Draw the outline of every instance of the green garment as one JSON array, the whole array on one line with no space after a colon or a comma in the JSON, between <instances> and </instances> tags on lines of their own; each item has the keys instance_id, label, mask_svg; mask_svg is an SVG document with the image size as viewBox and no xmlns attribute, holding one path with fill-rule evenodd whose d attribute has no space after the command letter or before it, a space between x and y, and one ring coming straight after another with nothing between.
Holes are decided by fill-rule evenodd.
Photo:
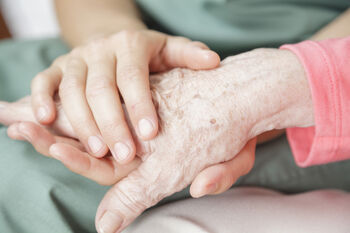
<instances>
[{"instance_id":1,"label":"green garment","mask_svg":"<svg viewBox=\"0 0 350 233\"><path fill-rule=\"evenodd\" d=\"M95 232L94 219L97 207L108 187L104 187L71 172L56 160L42 156L35 151L29 143L9 139L6 134L6 128L0 124L0 233L78 233ZM343 162L307 168L298 168L295 164L285 136L278 139L258 147L255 166L252 172L238 181L238 185L260 186L278 190L288 193L293 193L325 188L335 188L350 191L350 178L347 174L350 169L350 161ZM28 94L30 82L34 75L49 65L55 57L67 52L67 49L61 41L55 40L24 42L15 42L9 41L0 43L0 99L12 101ZM166 199L162 203L190 197L187 189Z\"/></svg>"},{"instance_id":2,"label":"green garment","mask_svg":"<svg viewBox=\"0 0 350 233\"><path fill-rule=\"evenodd\" d=\"M308 37L349 7L350 2L346 0L287 0L281 1L271 0L138 0L148 22L154 28L160 28L173 34L180 35L205 42L223 57L258 47L276 47L284 43L300 41ZM96 209L104 194L108 189L69 171L58 161L39 155L29 143L10 140L6 134L6 127L0 126L0 233L76 233L95 232L94 219ZM295 164L285 136L257 148L256 163L252 172L238 181L237 185L251 185L275 189L288 193L294 193L323 188L335 188L350 191L350 178L347 174L350 169L350 161L307 168L298 168ZM68 51L67 47L58 39L22 42L9 41L0 43L0 100L13 101L30 93L30 81L38 73L50 65L54 58ZM162 204L189 197L188 188L162 201Z\"/></svg>"},{"instance_id":3,"label":"green garment","mask_svg":"<svg viewBox=\"0 0 350 233\"><path fill-rule=\"evenodd\" d=\"M147 16L146 19L150 22L151 27L162 28L171 33L204 42L223 57L245 51L260 47L278 47L285 43L294 43L307 39L320 29L331 21L350 6L350 0L137 0L140 7Z\"/></svg>"}]
</instances>

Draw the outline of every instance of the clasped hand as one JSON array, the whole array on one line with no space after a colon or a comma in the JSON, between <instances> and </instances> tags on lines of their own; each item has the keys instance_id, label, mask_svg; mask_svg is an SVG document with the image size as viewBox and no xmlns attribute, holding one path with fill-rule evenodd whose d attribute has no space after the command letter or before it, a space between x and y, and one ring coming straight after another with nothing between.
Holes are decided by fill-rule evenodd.
<instances>
[{"instance_id":1,"label":"clasped hand","mask_svg":"<svg viewBox=\"0 0 350 233\"><path fill-rule=\"evenodd\" d=\"M253 165L254 160L255 138L259 134L272 129L298 125L304 126L312 123L309 117L299 113L297 118L289 119L289 113L297 111L310 102L304 100L311 99L308 92L303 92L302 88L308 88L307 83L303 86L305 74L296 57L291 52L272 49L261 49L225 59L215 70L197 71L179 68L150 77L150 92L159 120L159 133L151 140L145 141L139 134L132 117L124 112L124 118L134 142L137 158L126 165L121 165L110 156L99 158L88 149L86 140L75 141L71 138L81 138L58 103L56 102L57 115L54 124L45 128L35 124L36 120L31 110L30 96L14 104L4 103L0 111L0 122L11 125L8 130L10 137L21 140L28 140L43 154L56 158L73 171L92 179L102 184L115 184L106 195L101 203L96 216L96 225L99 232L119 232L127 226L147 208L154 205L162 199L184 188L191 183L191 193L195 198L210 193L216 193L227 190L238 177L247 173ZM284 101L279 101L286 90L295 88L294 82L298 85L298 90L306 95L284 95ZM281 80L286 81L281 85Z\"/></svg>"}]
</instances>

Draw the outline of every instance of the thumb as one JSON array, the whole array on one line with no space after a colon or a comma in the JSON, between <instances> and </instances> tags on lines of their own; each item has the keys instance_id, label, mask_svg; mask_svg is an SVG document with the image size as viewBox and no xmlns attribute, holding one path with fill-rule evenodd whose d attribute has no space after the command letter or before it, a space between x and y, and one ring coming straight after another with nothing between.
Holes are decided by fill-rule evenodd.
<instances>
[{"instance_id":1,"label":"thumb","mask_svg":"<svg viewBox=\"0 0 350 233\"><path fill-rule=\"evenodd\" d=\"M161 57L162 61L155 60L154 63L160 63L166 65L166 67L158 66L163 68L161 70L174 68L179 67L187 68L196 70L200 70L213 69L219 66L220 62L220 58L218 54L207 47L204 43L196 41L192 41L186 38L180 37L173 37L171 36L167 38L166 46L162 49L160 59Z\"/></svg>"},{"instance_id":2,"label":"thumb","mask_svg":"<svg viewBox=\"0 0 350 233\"><path fill-rule=\"evenodd\" d=\"M252 168L254 164L256 141L256 137L248 142L242 150L232 159L228 161L218 164L213 165L201 171L196 177L192 183L190 189L191 196L196 198L201 197L205 195L212 194L219 194L224 192L230 188L237 180L240 177L248 173Z\"/></svg>"},{"instance_id":3,"label":"thumb","mask_svg":"<svg viewBox=\"0 0 350 233\"><path fill-rule=\"evenodd\" d=\"M166 177L166 171L162 171L155 166L146 165L151 158L149 158L143 162L139 168L131 173L125 178L110 189L105 196L99 206L95 220L96 228L99 233L119 233L124 229L142 213L143 211L159 202L159 201L173 192L171 185ZM152 164L155 165L156 161ZM153 167L154 169L149 169Z\"/></svg>"}]
</instances>

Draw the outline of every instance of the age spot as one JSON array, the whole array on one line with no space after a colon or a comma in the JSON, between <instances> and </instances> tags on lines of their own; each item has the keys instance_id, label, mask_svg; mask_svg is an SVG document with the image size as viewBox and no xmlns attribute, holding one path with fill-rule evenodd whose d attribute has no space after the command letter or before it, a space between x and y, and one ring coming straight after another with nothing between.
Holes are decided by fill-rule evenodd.
<instances>
[{"instance_id":1,"label":"age spot","mask_svg":"<svg viewBox=\"0 0 350 233\"><path fill-rule=\"evenodd\" d=\"M216 119L211 119L210 122L211 124L215 124L216 123Z\"/></svg>"}]
</instances>

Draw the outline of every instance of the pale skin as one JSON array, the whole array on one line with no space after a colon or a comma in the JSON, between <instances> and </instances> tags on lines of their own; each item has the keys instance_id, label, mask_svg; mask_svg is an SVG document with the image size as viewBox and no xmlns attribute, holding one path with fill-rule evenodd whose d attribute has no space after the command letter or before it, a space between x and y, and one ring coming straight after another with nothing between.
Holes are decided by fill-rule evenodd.
<instances>
[{"instance_id":1,"label":"pale skin","mask_svg":"<svg viewBox=\"0 0 350 233\"><path fill-rule=\"evenodd\" d=\"M157 137L150 141L136 140L137 154L142 160L138 167L112 187L101 203L96 218L96 225L99 232L119 232L126 227L147 208L155 204L163 198L181 190L192 182L191 191L192 196L199 197L207 193L209 188L213 194L218 188L226 189L233 183L235 176L226 176L227 172L218 175L217 171L229 172L225 168L229 161L241 163L240 170L236 171L237 177L248 172L254 161L250 156L254 150L254 140L243 150L249 140L266 131L294 126L309 126L313 124L312 100L303 68L292 52L273 49L261 49L225 59L217 69L205 71L195 71L187 69L177 69L151 77L151 92L160 120L160 131ZM79 152L79 147L72 142L57 138L52 138L48 146L39 138L49 138L49 133L29 123L19 123L9 127L9 136L19 139L26 138L35 145L38 151L43 147L49 147L48 154L60 160L72 170L90 178L102 176L109 178L114 177L116 163L108 157L101 159L94 158L83 151ZM2 103L4 115L18 116L18 109L25 109L14 104ZM221 182L215 187L209 187L208 174ZM28 104L23 104L29 109ZM58 123L65 122L61 119ZM32 131L31 135L26 133ZM240 155L235 157L241 151Z\"/></svg>"},{"instance_id":2,"label":"pale skin","mask_svg":"<svg viewBox=\"0 0 350 233\"><path fill-rule=\"evenodd\" d=\"M98 159L87 153L81 142L75 140L77 137L64 112L60 103L56 101L57 115L57 119L52 125L45 127L40 126L34 116L30 105L31 97L26 97L14 103L8 103L0 101L0 124L9 125L8 134L12 139L19 140L24 140L30 142L38 152L46 156L57 159L74 172L90 179L102 185L113 185L126 176L132 171L139 166L141 162L139 158L135 158L133 161L126 165L121 165L116 162L110 154L102 158ZM209 194L219 194L229 189L240 176L245 174L252 168L255 154L255 140L251 140L233 159L227 162L212 166L209 173L205 173L199 178L199 182L196 186L200 193L197 197ZM61 151L58 157L50 149L53 145ZM138 144L143 142L138 140Z\"/></svg>"},{"instance_id":3,"label":"pale skin","mask_svg":"<svg viewBox=\"0 0 350 233\"><path fill-rule=\"evenodd\" d=\"M139 137L145 140L153 138L157 132L158 122L150 95L148 80L148 71L156 72L178 67L187 67L193 69L208 69L216 67L220 60L218 55L199 42L193 42L185 38L168 36L164 34L148 30L139 18L138 12L132 1L78 1L64 1L56 1L57 12L59 17L63 36L72 47L76 47L71 53L58 59L51 67L37 76L32 82L32 103L37 121L43 124L50 124L55 118L56 112L52 98L53 94L58 87L63 107L70 123L73 127L76 136L83 144L87 152L96 157L103 157L107 151L106 143L113 152L116 144L120 141L124 142L131 151L125 159L119 159L118 153L112 153L120 164L128 164L133 158L136 150L132 135L126 123L115 83L117 80L119 90L123 97L125 104L134 127ZM140 119L148 119L154 127L148 135L142 135L138 129L138 123ZM238 163L229 163L217 167L226 171L226 176L239 177L228 170L232 167L237 172ZM206 193L221 192L232 184L218 185L217 189L211 188L217 186L216 181ZM93 150L89 145L90 138L103 139L98 143L102 148ZM113 74L114 66L117 66L117 73ZM220 180L216 174L212 179ZM142 72L138 72L140 67L144 68ZM78 11L79 17L75 17ZM123 45L119 49L117 45ZM85 74L88 67L89 72Z\"/></svg>"},{"instance_id":4,"label":"pale skin","mask_svg":"<svg viewBox=\"0 0 350 233\"><path fill-rule=\"evenodd\" d=\"M158 123L154 107L150 96L148 80L148 73L167 70L176 67L185 67L193 69L208 69L215 68L220 60L218 55L199 42L193 42L183 37L174 37L148 30L141 20L136 7L132 1L122 0L85 1L81 0L73 1L64 0L56 2L57 11L63 35L67 42L75 48L71 53L59 58L50 68L42 72L32 81L32 105L38 121L43 124L50 124L55 118L55 110L52 96L58 89L65 112L79 139L84 145L88 152L96 157L103 157L109 149L120 164L126 164L134 158L135 152L135 145L125 120L118 91L124 100L133 125L139 137L146 141L154 138L157 133ZM342 27L349 22L349 12L345 12L341 17L315 35L312 39L323 39L332 36L340 36L348 34L348 27ZM275 131L259 136L258 142L263 142L280 135L284 131Z\"/></svg>"},{"instance_id":5,"label":"pale skin","mask_svg":"<svg viewBox=\"0 0 350 233\"><path fill-rule=\"evenodd\" d=\"M144 140L149 140L157 136L158 122L156 112L151 97L148 77L150 72L160 72L179 67L194 69L211 69L217 67L220 61L219 56L202 43L192 41L186 38L171 36L147 29L137 15L137 10L132 1L112 1L108 0L98 1L91 0L85 1L78 0L74 2L61 0L56 2L63 35L75 48L68 54L57 59L51 67L37 75L32 82L32 105L38 121L43 124L50 124L55 118L53 95L57 91L60 96L65 113L79 139L90 153L96 157L103 157L109 149L117 161L122 164L130 162L134 157L136 150L135 144L123 113L121 98L122 96L132 124L138 136Z\"/></svg>"},{"instance_id":6,"label":"pale skin","mask_svg":"<svg viewBox=\"0 0 350 233\"><path fill-rule=\"evenodd\" d=\"M325 38L325 34L323 29L319 35L320 40L321 39ZM340 22L344 22L344 19L349 19L345 17L349 15L348 11L347 13L343 13L346 15L344 16L343 17L341 21L340 19ZM334 25L338 25L342 23L339 23L339 21L335 22L334 23L334 24L329 26L332 28L334 28ZM331 30L333 34L334 36L334 30ZM237 157L239 156L235 157L235 158L239 158ZM123 227L125 226L121 226L121 228ZM192 183L194 184L197 182ZM126 225L128 224L123 224ZM347 22L349 22L348 20ZM343 33L343 30L342 31Z\"/></svg>"}]
</instances>

